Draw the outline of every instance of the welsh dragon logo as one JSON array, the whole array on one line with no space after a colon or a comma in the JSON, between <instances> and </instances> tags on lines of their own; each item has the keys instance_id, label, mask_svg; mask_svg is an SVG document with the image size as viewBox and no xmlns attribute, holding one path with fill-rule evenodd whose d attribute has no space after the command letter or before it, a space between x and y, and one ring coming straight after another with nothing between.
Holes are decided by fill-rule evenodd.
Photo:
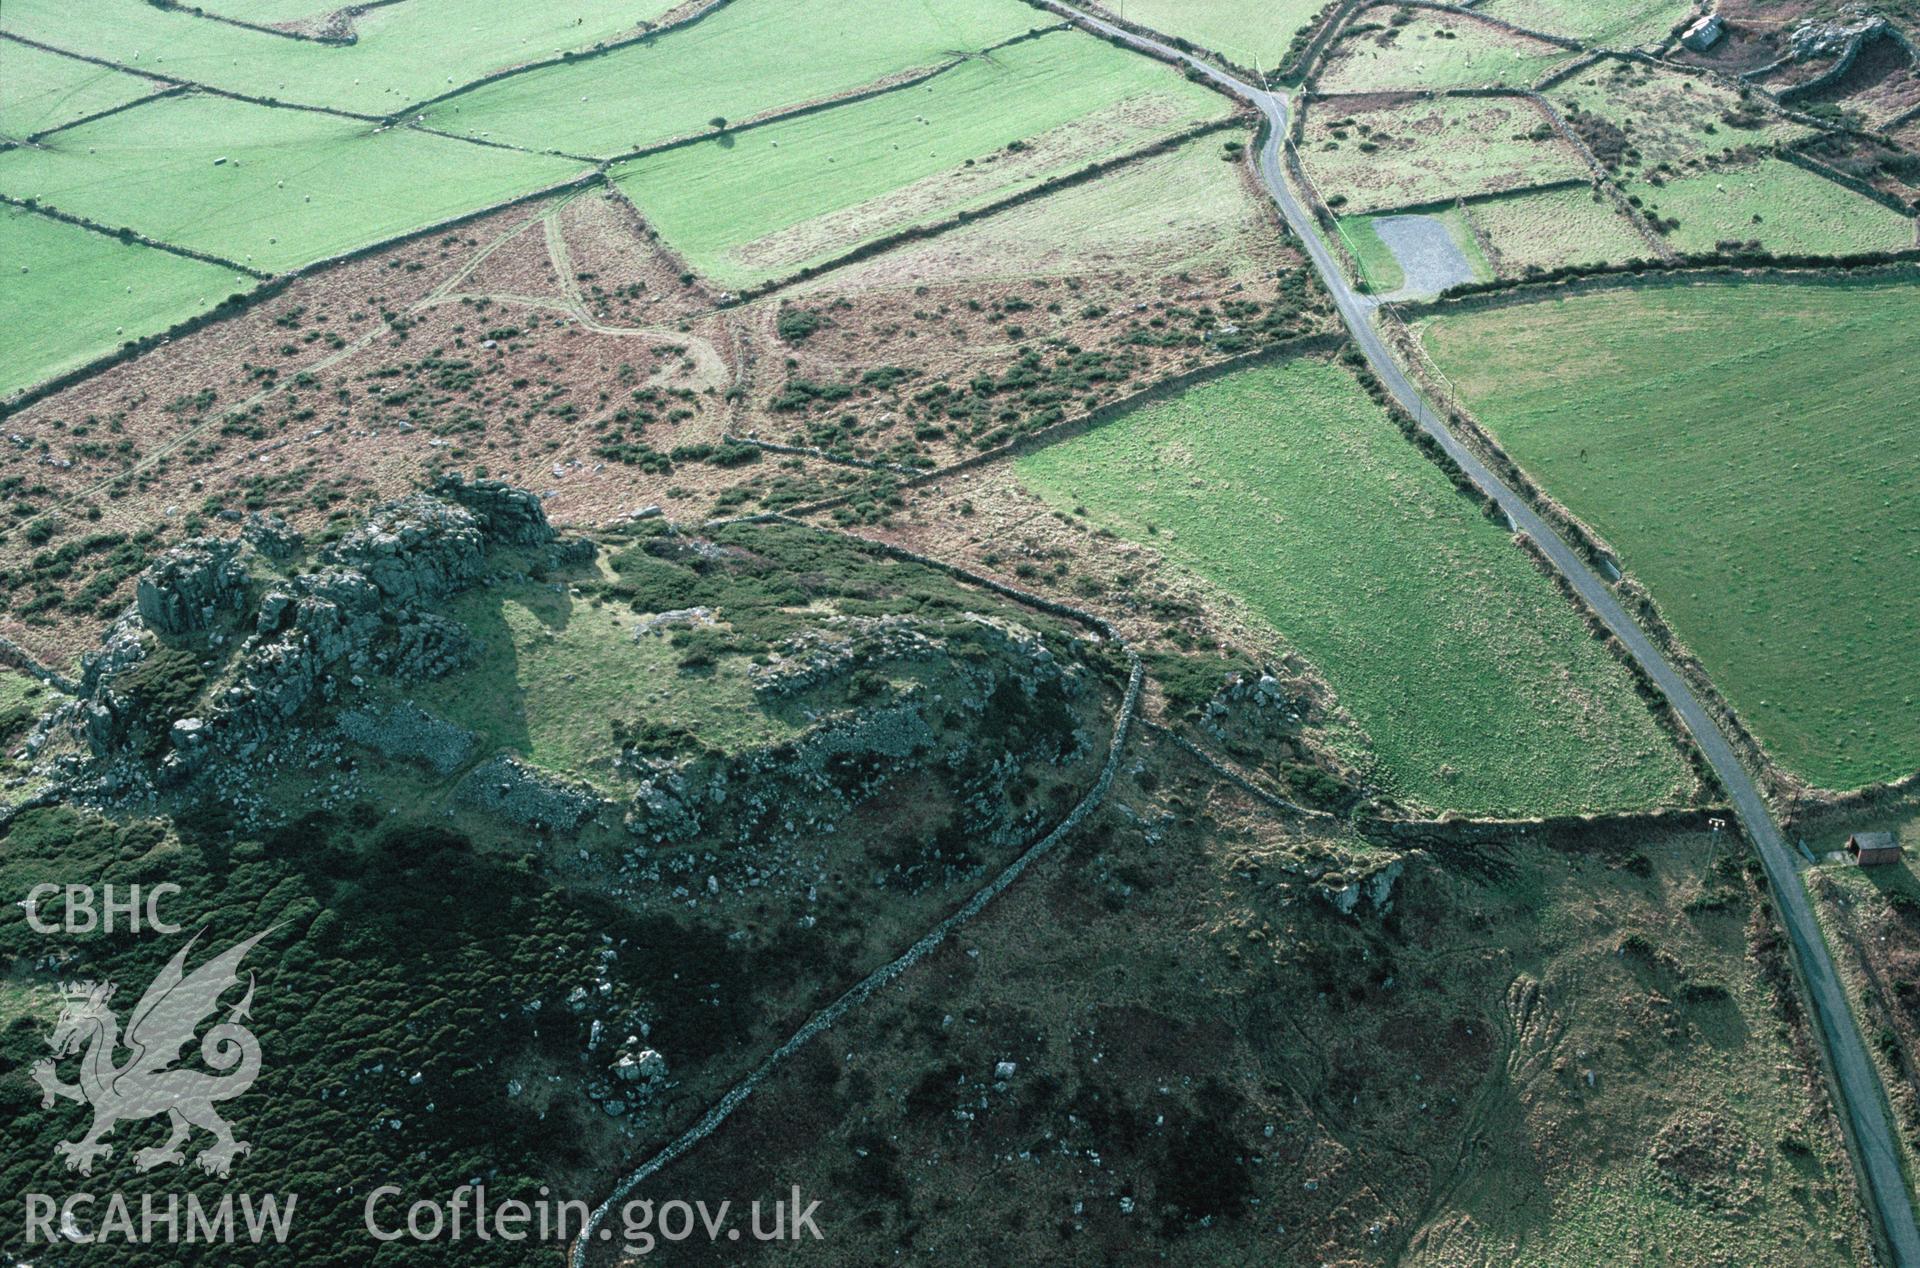
<instances>
[{"instance_id":1,"label":"welsh dragon logo","mask_svg":"<svg viewBox=\"0 0 1920 1268\"><path fill-rule=\"evenodd\" d=\"M36 1062L31 1074L42 1090L42 1108L51 1107L57 1097L92 1106L93 1124L80 1140L55 1145L69 1170L90 1176L95 1159L111 1155L113 1147L101 1141L119 1123L166 1115L172 1132L164 1145L140 1149L133 1156L138 1171L185 1162L184 1146L196 1126L215 1137L195 1158L208 1174L227 1177L235 1157L250 1152L249 1142L238 1140L214 1107L249 1090L262 1065L258 1040L240 1021L248 1017L255 989L250 972L245 996L200 1039L200 1057L219 1075L174 1067L202 1022L216 1013L221 995L238 982L238 964L270 929L231 948L187 974L185 962L198 936L188 942L156 976L129 1017L124 1035L110 1003L117 987L111 982L81 982L62 985L62 1009L49 1042L54 1057ZM56 1072L57 1062L79 1055L78 1083L63 1083ZM118 1062L122 1047L131 1055Z\"/></svg>"}]
</instances>

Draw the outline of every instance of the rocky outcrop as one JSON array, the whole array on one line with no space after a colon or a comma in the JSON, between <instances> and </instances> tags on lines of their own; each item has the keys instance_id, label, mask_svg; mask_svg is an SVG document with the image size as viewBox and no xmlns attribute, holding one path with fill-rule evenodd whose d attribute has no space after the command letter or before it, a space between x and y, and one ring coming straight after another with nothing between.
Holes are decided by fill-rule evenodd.
<instances>
[{"instance_id":1,"label":"rocky outcrop","mask_svg":"<svg viewBox=\"0 0 1920 1268\"><path fill-rule=\"evenodd\" d=\"M822 628L797 637L769 656L767 664L754 667L752 673L756 695L766 700L790 697L817 686L842 679L856 668L885 662L904 663L929 661L945 653L945 641L931 637L909 617L891 615L878 617L830 617Z\"/></svg>"},{"instance_id":2,"label":"rocky outcrop","mask_svg":"<svg viewBox=\"0 0 1920 1268\"><path fill-rule=\"evenodd\" d=\"M792 739L731 752L655 718L584 719L614 745L568 768L593 784L553 775L412 704L406 687L472 665L482 646L451 600L470 585L502 583L564 591L544 570L595 546L556 539L534 497L495 485L447 482L383 505L339 539L300 556L304 570L273 567L252 544L193 543L159 561L150 575L202 601L167 605L174 620L219 618L188 646L129 612L88 666L82 696L63 712L64 741L41 761L76 799L157 809L216 801L244 822L279 822L286 800L268 795L290 777L309 781L319 809L353 808L374 789L368 778L402 775L375 755L454 783L449 804L528 831L574 834L593 822L628 829L618 865L623 883L659 880L657 846L744 844L789 859L840 829L843 820L903 775L922 775L955 809L938 833L921 833L885 855L873 883L917 888L972 874L990 851L1027 838L1054 808L1039 769L1083 759L1097 742L1086 697L1097 692L1098 670L1073 643L1010 616L936 608L910 616L832 616L776 645L749 671L769 717L794 727ZM648 548L715 567L755 558L744 548L662 534ZM643 639L718 620L715 611L688 609L661 623L641 622ZM513 678L490 665L465 690L512 690Z\"/></svg>"},{"instance_id":3,"label":"rocky outcrop","mask_svg":"<svg viewBox=\"0 0 1920 1268\"><path fill-rule=\"evenodd\" d=\"M363 524L321 552L317 569L253 585L248 567L272 557L293 558L300 550L299 538L278 521L255 516L236 541L194 540L164 553L138 580L136 607L115 623L101 651L85 659L79 698L52 714L29 743L38 746L63 729L75 735L97 764L93 771L63 770L67 778L93 777L97 787L138 791L185 782L218 756L244 759L290 736L303 710L361 686L369 673L413 681L435 678L470 662L481 646L466 627L429 607L492 574L498 550L519 552L510 568L540 567L577 554L579 546L558 544L536 496L495 483L444 479L433 488L377 507ZM206 633L205 698L191 702L191 716L143 717L133 675L173 639ZM449 771L462 762L455 737L390 716L355 716L349 738ZM550 805L539 816L553 823L569 815ZM169 671L185 682L192 659Z\"/></svg>"},{"instance_id":4,"label":"rocky outcrop","mask_svg":"<svg viewBox=\"0 0 1920 1268\"><path fill-rule=\"evenodd\" d=\"M613 1078L607 1084L596 1080L589 1084L588 1096L599 1103L604 1113L615 1117L644 1107L668 1087L668 1065L664 1056L655 1049L644 1044L638 1035L629 1035L607 1071Z\"/></svg>"},{"instance_id":5,"label":"rocky outcrop","mask_svg":"<svg viewBox=\"0 0 1920 1268\"><path fill-rule=\"evenodd\" d=\"M1267 671L1255 676L1236 672L1227 675L1221 687L1202 709L1199 725L1202 730L1217 738L1225 737L1230 722L1244 713L1271 710L1274 718L1283 720L1285 724L1297 726L1312 710L1313 702L1298 683L1288 684Z\"/></svg>"},{"instance_id":6,"label":"rocky outcrop","mask_svg":"<svg viewBox=\"0 0 1920 1268\"><path fill-rule=\"evenodd\" d=\"M325 561L363 573L386 598L405 603L439 598L469 585L487 572L490 549L533 548L553 544L557 537L535 495L494 481L467 482L454 475L439 479L433 488L377 507L364 523L322 553Z\"/></svg>"},{"instance_id":7,"label":"rocky outcrop","mask_svg":"<svg viewBox=\"0 0 1920 1268\"><path fill-rule=\"evenodd\" d=\"M264 515L256 512L249 514L241 531L242 540L265 557L276 562L284 562L294 557L302 549L303 541L302 535L289 527L284 519L277 515Z\"/></svg>"},{"instance_id":8,"label":"rocky outcrop","mask_svg":"<svg viewBox=\"0 0 1920 1268\"><path fill-rule=\"evenodd\" d=\"M1394 888L1405 867L1404 858L1392 858L1357 876L1337 874L1330 880L1325 878L1311 891L1345 916L1365 911L1382 917L1391 911Z\"/></svg>"},{"instance_id":9,"label":"rocky outcrop","mask_svg":"<svg viewBox=\"0 0 1920 1268\"><path fill-rule=\"evenodd\" d=\"M70 726L90 753L107 754L125 743L138 709L129 692L119 688L120 679L145 661L152 645L141 618L133 610L123 614L109 629L99 650L84 656L75 699L44 716L27 739L27 749L36 752L63 727Z\"/></svg>"},{"instance_id":10,"label":"rocky outcrop","mask_svg":"<svg viewBox=\"0 0 1920 1268\"><path fill-rule=\"evenodd\" d=\"M1789 34L1789 52L1772 63L1746 74L1746 78L1759 79L1795 63L1827 60L1828 65L1817 73L1776 88L1775 95L1782 103L1793 102L1833 86L1849 74L1863 50L1881 38L1896 42L1910 63L1920 61L1920 50L1906 33L1881 15L1851 11L1840 21L1806 19Z\"/></svg>"},{"instance_id":11,"label":"rocky outcrop","mask_svg":"<svg viewBox=\"0 0 1920 1268\"><path fill-rule=\"evenodd\" d=\"M139 576L136 587L136 607L144 623L158 634L176 636L207 631L217 624L222 614L240 610L247 600L248 579L246 569L238 558L243 543L200 538L170 550Z\"/></svg>"},{"instance_id":12,"label":"rocky outcrop","mask_svg":"<svg viewBox=\"0 0 1920 1268\"><path fill-rule=\"evenodd\" d=\"M82 697L95 698L110 694L111 683L145 658L148 648L144 620L134 612L125 612L110 626L99 650L83 656L80 688Z\"/></svg>"},{"instance_id":13,"label":"rocky outcrop","mask_svg":"<svg viewBox=\"0 0 1920 1268\"><path fill-rule=\"evenodd\" d=\"M910 616L890 615L878 617L830 616L822 627L795 638L769 656L767 664L753 668L755 694L766 700L792 696L822 684L842 679L854 670L884 664L900 665L944 660L952 653L951 642L928 631L921 622ZM1035 631L1004 620L969 613L960 618L978 627L974 641L996 654L1046 667L1053 657Z\"/></svg>"},{"instance_id":14,"label":"rocky outcrop","mask_svg":"<svg viewBox=\"0 0 1920 1268\"><path fill-rule=\"evenodd\" d=\"M484 576L487 565L487 541L478 519L464 507L423 492L377 508L367 521L323 552L325 561L364 575L387 599L406 603L440 598Z\"/></svg>"},{"instance_id":15,"label":"rocky outcrop","mask_svg":"<svg viewBox=\"0 0 1920 1268\"><path fill-rule=\"evenodd\" d=\"M812 826L832 819L934 748L936 736L915 702L865 710L847 719L824 723L793 743L753 750L727 759L629 759L622 764L627 773L639 776L639 787L630 802L624 822L633 835L654 844L682 843L713 831L721 819L757 824L776 814Z\"/></svg>"},{"instance_id":16,"label":"rocky outcrop","mask_svg":"<svg viewBox=\"0 0 1920 1268\"><path fill-rule=\"evenodd\" d=\"M756 695L785 699L871 669L888 668L871 679L880 694L834 714L808 715L815 725L798 740L726 756L656 757L627 750L616 764L616 773L639 782L626 810L625 825L634 838L654 846L675 846L700 838L762 843L788 834L832 831L831 825L902 772L937 764L947 784L958 789L974 840L990 844L1010 830L996 793L1008 772L1029 761L1068 763L1084 753L1092 738L1074 729L1043 725L1092 686L1085 668L1056 657L1034 631L998 618L963 613L943 630L910 617L830 618L825 628L794 637L753 671ZM938 661L945 676L937 694L921 685L879 688L892 671ZM978 720L978 726L943 727L935 718Z\"/></svg>"},{"instance_id":17,"label":"rocky outcrop","mask_svg":"<svg viewBox=\"0 0 1920 1268\"><path fill-rule=\"evenodd\" d=\"M374 660L381 671L406 681L425 681L441 677L464 666L480 653L484 644L459 622L432 612L403 612L396 618L389 643L375 651Z\"/></svg>"},{"instance_id":18,"label":"rocky outcrop","mask_svg":"<svg viewBox=\"0 0 1920 1268\"><path fill-rule=\"evenodd\" d=\"M610 1067L616 1078L625 1083L641 1083L656 1084L665 1079L667 1072L667 1064L663 1056L654 1049L640 1045L636 1038L630 1036L628 1042Z\"/></svg>"},{"instance_id":19,"label":"rocky outcrop","mask_svg":"<svg viewBox=\"0 0 1920 1268\"><path fill-rule=\"evenodd\" d=\"M555 541L558 535L548 521L537 494L496 481L484 480L468 482L456 474L442 476L431 489L432 495L463 507L473 516L485 537L491 544L518 547L542 546Z\"/></svg>"},{"instance_id":20,"label":"rocky outcrop","mask_svg":"<svg viewBox=\"0 0 1920 1268\"><path fill-rule=\"evenodd\" d=\"M1886 17L1876 14L1855 13L1848 20L1834 21L1806 19L1789 34L1792 59L1799 60L1840 56L1853 50L1863 39L1879 37L1890 29Z\"/></svg>"}]
</instances>

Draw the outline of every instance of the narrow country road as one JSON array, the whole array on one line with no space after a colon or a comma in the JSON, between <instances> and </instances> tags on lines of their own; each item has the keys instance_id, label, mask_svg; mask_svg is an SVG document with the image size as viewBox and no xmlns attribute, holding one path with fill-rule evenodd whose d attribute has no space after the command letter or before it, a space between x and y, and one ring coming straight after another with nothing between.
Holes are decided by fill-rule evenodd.
<instances>
[{"instance_id":1,"label":"narrow country road","mask_svg":"<svg viewBox=\"0 0 1920 1268\"><path fill-rule=\"evenodd\" d=\"M1160 41L1141 36L1056 0L1043 0L1049 8L1139 50L1183 63L1217 86L1259 108L1269 124L1266 141L1257 158L1261 178L1326 285L1356 343L1383 384L1418 423L1499 507L1517 530L1530 538L1669 698L1725 788L1742 828L1757 850L1771 884L1776 910L1790 939L1833 1075L1830 1085L1858 1155L1860 1188L1870 1219L1883 1234L1897 1268L1920 1268L1920 1233L1902 1171L1886 1097L1840 983L1787 845L1755 784L1717 724L1683 678L1623 608L1608 583L1448 429L1396 361L1370 319L1374 302L1356 294L1283 176L1282 146L1289 127L1285 97L1248 83Z\"/></svg>"}]
</instances>

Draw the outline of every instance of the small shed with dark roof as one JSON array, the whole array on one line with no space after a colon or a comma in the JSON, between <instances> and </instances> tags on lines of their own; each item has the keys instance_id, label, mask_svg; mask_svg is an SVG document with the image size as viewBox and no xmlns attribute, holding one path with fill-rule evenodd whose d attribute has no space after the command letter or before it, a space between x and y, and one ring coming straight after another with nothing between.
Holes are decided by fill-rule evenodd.
<instances>
[{"instance_id":1,"label":"small shed with dark roof","mask_svg":"<svg viewBox=\"0 0 1920 1268\"><path fill-rule=\"evenodd\" d=\"M1900 860L1902 852L1899 843L1891 832L1867 832L1853 834L1847 840L1846 851L1860 867L1896 863Z\"/></svg>"},{"instance_id":2,"label":"small shed with dark roof","mask_svg":"<svg viewBox=\"0 0 1920 1268\"><path fill-rule=\"evenodd\" d=\"M1681 37L1682 44L1691 51L1704 52L1718 42L1724 32L1724 22L1721 16L1716 13L1703 16L1689 26Z\"/></svg>"}]
</instances>

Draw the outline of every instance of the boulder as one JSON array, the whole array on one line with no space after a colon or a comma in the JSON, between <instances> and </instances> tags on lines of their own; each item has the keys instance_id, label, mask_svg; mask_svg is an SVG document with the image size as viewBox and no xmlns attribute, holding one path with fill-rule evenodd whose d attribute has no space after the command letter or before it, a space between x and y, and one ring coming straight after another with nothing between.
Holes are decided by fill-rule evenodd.
<instances>
[{"instance_id":1,"label":"boulder","mask_svg":"<svg viewBox=\"0 0 1920 1268\"><path fill-rule=\"evenodd\" d=\"M612 1065L613 1072L622 1082L657 1082L665 1078L668 1070L667 1063L662 1055L650 1047L630 1047L622 1051Z\"/></svg>"},{"instance_id":2,"label":"boulder","mask_svg":"<svg viewBox=\"0 0 1920 1268\"><path fill-rule=\"evenodd\" d=\"M262 601L256 619L255 627L257 633L266 634L278 631L284 622L284 618L294 603L294 596L284 591L276 590L267 594Z\"/></svg>"}]
</instances>

